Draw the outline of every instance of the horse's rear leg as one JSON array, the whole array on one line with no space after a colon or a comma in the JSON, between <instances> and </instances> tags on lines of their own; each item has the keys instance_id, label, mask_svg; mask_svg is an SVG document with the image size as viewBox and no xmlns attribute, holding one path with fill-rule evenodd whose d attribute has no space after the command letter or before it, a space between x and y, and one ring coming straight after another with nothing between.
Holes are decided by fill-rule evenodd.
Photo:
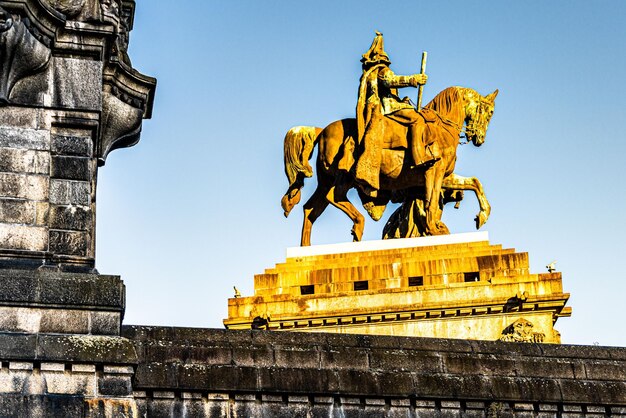
<instances>
[{"instance_id":1,"label":"horse's rear leg","mask_svg":"<svg viewBox=\"0 0 626 418\"><path fill-rule=\"evenodd\" d=\"M442 214L442 210L440 206L440 197L444 173L444 167L440 160L425 172L425 203L424 207L426 214L426 235L442 235L450 233L446 225L441 220Z\"/></svg>"},{"instance_id":2,"label":"horse's rear leg","mask_svg":"<svg viewBox=\"0 0 626 418\"><path fill-rule=\"evenodd\" d=\"M353 222L353 227L351 231L354 241L359 241L361 240L364 228L364 218L362 215L347 198L347 193L350 187L345 184L336 184L335 186L331 187L326 196L327 201L345 213ZM341 181L337 183L342 183Z\"/></svg>"},{"instance_id":3,"label":"horse's rear leg","mask_svg":"<svg viewBox=\"0 0 626 418\"><path fill-rule=\"evenodd\" d=\"M308 200L304 206L304 217L301 238L301 246L311 246L311 235L312 225L323 212L325 210L329 203L326 198L327 188L320 189L320 185Z\"/></svg>"}]
</instances>

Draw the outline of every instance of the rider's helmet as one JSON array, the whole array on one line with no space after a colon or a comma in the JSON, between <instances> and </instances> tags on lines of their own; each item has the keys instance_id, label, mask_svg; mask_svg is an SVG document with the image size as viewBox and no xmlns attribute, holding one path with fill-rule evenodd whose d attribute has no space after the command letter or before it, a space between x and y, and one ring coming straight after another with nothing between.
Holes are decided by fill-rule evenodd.
<instances>
[{"instance_id":1,"label":"rider's helmet","mask_svg":"<svg viewBox=\"0 0 626 418\"><path fill-rule=\"evenodd\" d=\"M384 45L383 34L377 31L376 36L373 41L368 51L363 55L361 60L363 67L369 67L373 65L380 64L384 64L388 65L391 63L389 58L384 49Z\"/></svg>"}]
</instances>

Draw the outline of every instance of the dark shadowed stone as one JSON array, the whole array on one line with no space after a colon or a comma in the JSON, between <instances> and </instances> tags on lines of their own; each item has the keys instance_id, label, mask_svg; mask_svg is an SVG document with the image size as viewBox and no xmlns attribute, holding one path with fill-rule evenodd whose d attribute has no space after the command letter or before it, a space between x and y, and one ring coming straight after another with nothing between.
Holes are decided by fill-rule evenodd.
<instances>
[{"instance_id":1,"label":"dark shadowed stone","mask_svg":"<svg viewBox=\"0 0 626 418\"><path fill-rule=\"evenodd\" d=\"M49 239L49 246L51 251L57 254L83 256L87 256L91 244L89 232L76 232L72 231L50 230Z\"/></svg>"},{"instance_id":2,"label":"dark shadowed stone","mask_svg":"<svg viewBox=\"0 0 626 418\"><path fill-rule=\"evenodd\" d=\"M320 355L321 359L321 367L324 368L334 369L343 368L351 368L359 370L363 370L369 368L369 351L363 348L347 347L342 347L342 349L330 349L321 351Z\"/></svg>"},{"instance_id":3,"label":"dark shadowed stone","mask_svg":"<svg viewBox=\"0 0 626 418\"><path fill-rule=\"evenodd\" d=\"M11 333L0 332L0 353L3 360L18 359L34 359L37 351L37 336L33 334Z\"/></svg>"},{"instance_id":4,"label":"dark shadowed stone","mask_svg":"<svg viewBox=\"0 0 626 418\"><path fill-rule=\"evenodd\" d=\"M90 164L90 159L84 157L62 156L53 156L51 160L51 176L57 179L80 180L87 181L91 179Z\"/></svg>"},{"instance_id":5,"label":"dark shadowed stone","mask_svg":"<svg viewBox=\"0 0 626 418\"><path fill-rule=\"evenodd\" d=\"M88 231L92 229L93 223L93 213L89 207L81 206L59 206L54 205L50 206L49 221L50 228L58 229L82 231Z\"/></svg>"},{"instance_id":6,"label":"dark shadowed stone","mask_svg":"<svg viewBox=\"0 0 626 418\"><path fill-rule=\"evenodd\" d=\"M123 308L124 304L125 292L124 285L118 276L72 273L58 273L40 273L38 284L39 288L38 292L39 296L38 301L45 303L53 303L73 305L88 305L117 308Z\"/></svg>"},{"instance_id":7,"label":"dark shadowed stone","mask_svg":"<svg viewBox=\"0 0 626 418\"><path fill-rule=\"evenodd\" d=\"M57 154L71 156L92 157L93 150L92 149L92 141L91 137L57 135L51 135L52 151Z\"/></svg>"},{"instance_id":8,"label":"dark shadowed stone","mask_svg":"<svg viewBox=\"0 0 626 418\"><path fill-rule=\"evenodd\" d=\"M17 270L0 270L0 300L7 302L25 302L36 301L38 297L39 287L39 283L37 277L33 274L25 274Z\"/></svg>"},{"instance_id":9,"label":"dark shadowed stone","mask_svg":"<svg viewBox=\"0 0 626 418\"><path fill-rule=\"evenodd\" d=\"M233 346L232 351L232 358L234 365L241 366L269 367L274 365L274 353L273 349L270 345L250 346L245 346Z\"/></svg>"},{"instance_id":10,"label":"dark shadowed stone","mask_svg":"<svg viewBox=\"0 0 626 418\"><path fill-rule=\"evenodd\" d=\"M43 361L83 362L88 363L127 364L137 364L137 359L136 353L132 344L129 340L119 337L80 335L50 335L40 334L38 337L37 355L35 359Z\"/></svg>"},{"instance_id":11,"label":"dark shadowed stone","mask_svg":"<svg viewBox=\"0 0 626 418\"><path fill-rule=\"evenodd\" d=\"M259 389L274 393L286 392L308 394L322 394L337 393L344 390L339 379L339 371L323 369L280 368L264 368L259 370ZM349 387L345 387L345 391L349 393L352 389Z\"/></svg>"},{"instance_id":12,"label":"dark shadowed stone","mask_svg":"<svg viewBox=\"0 0 626 418\"><path fill-rule=\"evenodd\" d=\"M98 335L119 335L121 327L121 316L120 312L91 312L91 333Z\"/></svg>"},{"instance_id":13,"label":"dark shadowed stone","mask_svg":"<svg viewBox=\"0 0 626 418\"><path fill-rule=\"evenodd\" d=\"M132 386L130 378L126 377L106 376L98 378L98 390L99 394L106 396L129 396L132 392Z\"/></svg>"},{"instance_id":14,"label":"dark shadowed stone","mask_svg":"<svg viewBox=\"0 0 626 418\"><path fill-rule=\"evenodd\" d=\"M439 373L443 371L442 362L441 357L437 354L423 351L384 349L372 349L370 353L370 367L375 370L404 370L419 371L425 373Z\"/></svg>"},{"instance_id":15,"label":"dark shadowed stone","mask_svg":"<svg viewBox=\"0 0 626 418\"><path fill-rule=\"evenodd\" d=\"M0 397L0 417L24 418L37 417L52 417L79 418L83 418L84 398L80 396L57 396L35 395L2 394Z\"/></svg>"}]
</instances>

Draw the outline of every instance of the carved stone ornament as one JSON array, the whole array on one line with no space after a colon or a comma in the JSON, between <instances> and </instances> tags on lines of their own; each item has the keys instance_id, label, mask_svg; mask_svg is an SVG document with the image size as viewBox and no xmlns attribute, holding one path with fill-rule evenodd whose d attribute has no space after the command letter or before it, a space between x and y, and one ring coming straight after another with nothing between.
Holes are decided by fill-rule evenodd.
<instances>
[{"instance_id":1,"label":"carved stone ornament","mask_svg":"<svg viewBox=\"0 0 626 418\"><path fill-rule=\"evenodd\" d=\"M42 71L48 65L51 55L50 49L36 38L29 30L27 26L28 21L17 15L13 15L0 6L0 105L10 102L10 94L16 83L28 76Z\"/></svg>"},{"instance_id":2,"label":"carved stone ornament","mask_svg":"<svg viewBox=\"0 0 626 418\"><path fill-rule=\"evenodd\" d=\"M49 5L60 12L69 17L73 17L77 15L82 11L85 4L87 0L45 0Z\"/></svg>"},{"instance_id":3,"label":"carved stone ornament","mask_svg":"<svg viewBox=\"0 0 626 418\"><path fill-rule=\"evenodd\" d=\"M523 318L520 318L505 328L502 332L502 334L499 340L506 342L524 342L539 343L544 342L545 334L543 333L533 331L534 325L529 321Z\"/></svg>"}]
</instances>

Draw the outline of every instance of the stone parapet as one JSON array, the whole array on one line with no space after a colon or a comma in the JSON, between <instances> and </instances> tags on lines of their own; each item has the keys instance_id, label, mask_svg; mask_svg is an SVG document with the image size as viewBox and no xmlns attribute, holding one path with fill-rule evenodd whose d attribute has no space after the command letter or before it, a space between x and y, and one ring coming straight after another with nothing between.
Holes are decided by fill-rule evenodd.
<instances>
[{"instance_id":1,"label":"stone parapet","mask_svg":"<svg viewBox=\"0 0 626 418\"><path fill-rule=\"evenodd\" d=\"M315 333L277 333L269 331L249 331L131 326L123 328L123 336L133 341L140 361L133 384L139 411L146 416L183 416L206 417L241 416L273 416L277 417L388 416L430 417L441 416L510 417L535 416L625 416L626 410L626 349L618 348L512 343L362 335L346 335Z\"/></svg>"}]
</instances>

